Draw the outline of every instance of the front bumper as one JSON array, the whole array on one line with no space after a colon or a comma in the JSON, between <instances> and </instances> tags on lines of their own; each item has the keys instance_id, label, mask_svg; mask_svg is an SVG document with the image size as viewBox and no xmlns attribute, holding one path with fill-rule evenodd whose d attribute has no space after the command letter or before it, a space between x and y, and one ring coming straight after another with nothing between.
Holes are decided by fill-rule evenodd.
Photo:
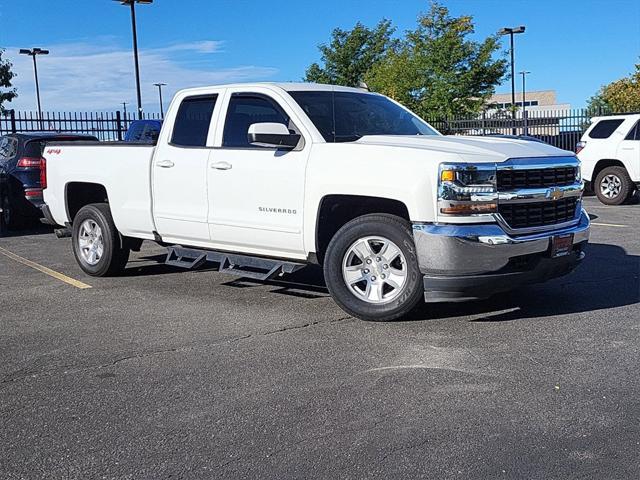
<instances>
[{"instance_id":1,"label":"front bumper","mask_svg":"<svg viewBox=\"0 0 640 480\"><path fill-rule=\"evenodd\" d=\"M420 269L424 276L425 298L426 302L461 301L486 298L494 294L512 289L525 284L536 283L567 274L575 268L584 256L584 247L589 239L590 221L584 209L577 224L573 226L542 233L520 236L510 236L498 224L466 225L413 224L414 237ZM573 233L573 249L567 256L556 258L550 257L551 239L555 236Z\"/></svg>"}]
</instances>

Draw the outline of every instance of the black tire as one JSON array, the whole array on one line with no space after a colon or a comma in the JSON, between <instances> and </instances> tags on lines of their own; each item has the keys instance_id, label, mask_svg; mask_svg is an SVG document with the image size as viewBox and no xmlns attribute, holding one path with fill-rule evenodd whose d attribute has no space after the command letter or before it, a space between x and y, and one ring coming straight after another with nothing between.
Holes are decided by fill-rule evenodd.
<instances>
[{"instance_id":1,"label":"black tire","mask_svg":"<svg viewBox=\"0 0 640 480\"><path fill-rule=\"evenodd\" d=\"M0 214L0 232L4 227L4 230L13 230L19 226L18 218L16 214L15 206L11 199L9 188L3 189L2 196L0 199L0 204L2 208L2 212Z\"/></svg>"},{"instance_id":2,"label":"black tire","mask_svg":"<svg viewBox=\"0 0 640 480\"><path fill-rule=\"evenodd\" d=\"M611 166L605 168L599 172L593 185L593 188L600 202L606 205L620 205L630 199L634 192L635 186L631 180L627 171L624 167L618 166ZM619 192L614 196L609 195L604 190L602 184L606 177L618 179L616 180L620 182Z\"/></svg>"},{"instance_id":3,"label":"black tire","mask_svg":"<svg viewBox=\"0 0 640 480\"><path fill-rule=\"evenodd\" d=\"M114 224L108 204L101 203L99 204L91 204L81 208L73 220L72 241L74 255L81 269L89 275L100 277L117 275L123 271L129 257L130 249L121 245L121 237ZM103 253L96 264L91 264L82 256L80 245L80 231L83 223L88 220L95 222L100 229L102 234Z\"/></svg>"},{"instance_id":4,"label":"black tire","mask_svg":"<svg viewBox=\"0 0 640 480\"><path fill-rule=\"evenodd\" d=\"M347 223L334 235L327 248L324 259L324 275L327 286L333 298L342 309L351 315L367 321L390 321L403 317L413 310L422 299L424 294L423 277L419 269L411 228L407 221L397 216L386 214L369 214L357 218ZM384 303L370 303L358 297L347 284L343 275L343 263L354 243L368 237L381 237L395 243L406 260L406 281L395 297Z\"/></svg>"}]
</instances>

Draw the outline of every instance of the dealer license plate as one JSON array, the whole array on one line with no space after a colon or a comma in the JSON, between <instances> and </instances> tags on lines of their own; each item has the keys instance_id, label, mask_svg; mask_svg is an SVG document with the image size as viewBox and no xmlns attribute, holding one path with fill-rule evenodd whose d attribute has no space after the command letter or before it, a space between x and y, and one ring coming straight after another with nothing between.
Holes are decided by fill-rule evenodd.
<instances>
[{"instance_id":1,"label":"dealer license plate","mask_svg":"<svg viewBox=\"0 0 640 480\"><path fill-rule=\"evenodd\" d=\"M564 256L568 255L571 251L573 246L573 242L574 234L565 234L563 235L559 235L552 237L551 246L551 258L555 258Z\"/></svg>"}]
</instances>

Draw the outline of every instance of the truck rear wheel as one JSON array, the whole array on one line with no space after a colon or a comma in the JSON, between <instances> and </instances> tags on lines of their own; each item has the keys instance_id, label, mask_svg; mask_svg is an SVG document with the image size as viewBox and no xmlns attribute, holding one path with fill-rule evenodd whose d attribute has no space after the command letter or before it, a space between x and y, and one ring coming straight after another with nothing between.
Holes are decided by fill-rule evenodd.
<instances>
[{"instance_id":1,"label":"truck rear wheel","mask_svg":"<svg viewBox=\"0 0 640 480\"><path fill-rule=\"evenodd\" d=\"M128 260L130 251L128 247L122 247L120 237L112 218L108 204L102 203L88 205L80 209L73 221L72 240L74 256L83 271L92 276L111 276L122 272Z\"/></svg>"},{"instance_id":2,"label":"truck rear wheel","mask_svg":"<svg viewBox=\"0 0 640 480\"><path fill-rule=\"evenodd\" d=\"M610 205L620 205L629 199L633 193L634 189L634 185L630 178L626 168L619 166L611 166L603 169L597 176L593 187L598 198L603 204Z\"/></svg>"},{"instance_id":3,"label":"truck rear wheel","mask_svg":"<svg viewBox=\"0 0 640 480\"><path fill-rule=\"evenodd\" d=\"M371 214L359 217L347 223L334 235L326 251L324 262L325 281L332 296L341 308L353 316L370 321L389 321L397 319L407 314L422 300L424 290L422 276L419 270L413 239L409 223L399 217L385 214Z\"/></svg>"}]
</instances>

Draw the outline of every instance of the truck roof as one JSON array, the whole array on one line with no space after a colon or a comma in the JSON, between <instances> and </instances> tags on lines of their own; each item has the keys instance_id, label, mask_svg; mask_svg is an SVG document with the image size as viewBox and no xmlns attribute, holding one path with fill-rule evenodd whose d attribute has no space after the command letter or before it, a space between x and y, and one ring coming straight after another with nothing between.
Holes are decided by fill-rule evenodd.
<instances>
[{"instance_id":1,"label":"truck roof","mask_svg":"<svg viewBox=\"0 0 640 480\"><path fill-rule=\"evenodd\" d=\"M266 86L279 88L286 91L338 91L364 93L369 93L366 89L360 88L323 84L303 82L259 82L255 83L238 83L214 85L191 88L181 90L180 92L196 92L215 87L216 88L242 87L245 88L262 87Z\"/></svg>"}]
</instances>

